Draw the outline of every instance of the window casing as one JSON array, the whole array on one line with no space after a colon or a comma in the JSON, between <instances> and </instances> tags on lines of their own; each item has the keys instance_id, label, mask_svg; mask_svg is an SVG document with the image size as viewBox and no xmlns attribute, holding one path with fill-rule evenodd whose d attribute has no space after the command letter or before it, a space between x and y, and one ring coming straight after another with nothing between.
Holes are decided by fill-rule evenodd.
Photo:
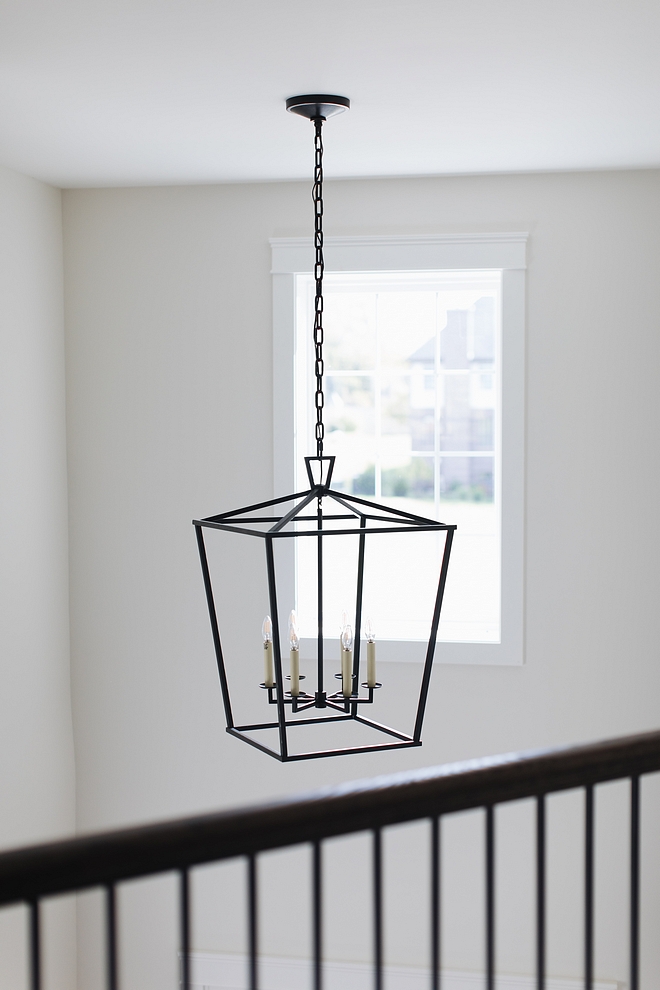
<instances>
[{"instance_id":1,"label":"window casing","mask_svg":"<svg viewBox=\"0 0 660 990\"><path fill-rule=\"evenodd\" d=\"M418 511L457 525L454 600L449 576L438 662L517 664L523 663L524 274L526 234L515 233L434 237L326 238L327 326L342 327L339 310L349 311L358 292L363 312L382 307L380 329L377 314L362 318L362 331L342 334L326 330L326 453L337 453L337 486L383 501L418 497ZM312 450L307 389L311 387L309 340L312 254L311 239L273 239L275 495L304 488L302 456ZM423 659L423 625L416 621L416 591L400 608L380 615L379 659L412 660ZM402 336L391 316L398 311L413 313L410 335L421 346L401 348ZM296 572L303 564L292 556L286 566L291 598L296 595ZM297 595L299 614L305 615L304 592L304 581ZM329 580L330 609L338 609ZM352 394L355 416L340 416L349 409ZM374 333L363 331L370 319ZM307 646L303 619L303 649Z\"/></svg>"}]
</instances>

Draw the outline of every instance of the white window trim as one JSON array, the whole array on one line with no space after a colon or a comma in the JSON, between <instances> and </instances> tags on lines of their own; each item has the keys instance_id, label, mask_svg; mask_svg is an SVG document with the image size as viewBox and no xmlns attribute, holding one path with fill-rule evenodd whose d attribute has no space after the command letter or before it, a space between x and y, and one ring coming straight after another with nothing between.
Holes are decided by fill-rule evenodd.
<instances>
[{"instance_id":1,"label":"white window trim","mask_svg":"<svg viewBox=\"0 0 660 990\"><path fill-rule=\"evenodd\" d=\"M521 665L524 661L524 506L525 382L525 277L527 232L494 232L481 234L325 237L325 272L421 271L482 269L502 271L502 465L501 472L502 540L501 640L500 644L439 643L435 662L469 664ZM313 271L313 246L311 238L271 238L273 293L273 377L274 497L292 492L295 476L294 453L295 410L294 381L296 275ZM379 659L419 661L424 657L418 643L379 643ZM281 578L294 586L293 554Z\"/></svg>"}]
</instances>

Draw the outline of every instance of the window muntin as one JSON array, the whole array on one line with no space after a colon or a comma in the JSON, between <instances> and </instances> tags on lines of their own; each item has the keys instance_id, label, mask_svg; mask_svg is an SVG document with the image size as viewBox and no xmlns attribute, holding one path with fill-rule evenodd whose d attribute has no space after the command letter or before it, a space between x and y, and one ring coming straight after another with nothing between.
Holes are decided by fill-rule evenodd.
<instances>
[{"instance_id":1,"label":"window muntin","mask_svg":"<svg viewBox=\"0 0 660 990\"><path fill-rule=\"evenodd\" d=\"M500 640L501 506L501 271L431 272L326 274L325 284L325 329L326 453L337 455L333 487L458 525L439 636L444 642L497 644ZM392 554L392 540L375 541L365 576L365 614L371 614L381 639L423 641L428 635L428 615L439 565L440 539L435 538L435 551L421 554L414 535L401 537L396 544L397 565L407 579L397 583L396 595L388 588L384 555ZM295 336L296 450L297 488L306 487L300 471L304 456L313 449L312 399L314 387L308 330L312 314L313 284L310 275L296 277L297 329ZM297 540L296 545L296 601L304 637L315 636L316 603L310 599L312 584L303 577L316 561L311 541ZM352 566L352 549L339 538L326 560L325 609L329 617L347 607L342 577Z\"/></svg>"}]
</instances>

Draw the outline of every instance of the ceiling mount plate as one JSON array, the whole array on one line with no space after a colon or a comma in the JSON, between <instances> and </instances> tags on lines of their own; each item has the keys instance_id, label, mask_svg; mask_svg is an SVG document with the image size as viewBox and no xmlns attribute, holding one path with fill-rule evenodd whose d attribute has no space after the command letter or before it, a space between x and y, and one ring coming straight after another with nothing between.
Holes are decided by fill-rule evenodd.
<instances>
[{"instance_id":1,"label":"ceiling mount plate","mask_svg":"<svg viewBox=\"0 0 660 990\"><path fill-rule=\"evenodd\" d=\"M350 108L350 99L341 96L318 94L290 97L286 101L286 110L311 120L317 118L326 119Z\"/></svg>"}]
</instances>

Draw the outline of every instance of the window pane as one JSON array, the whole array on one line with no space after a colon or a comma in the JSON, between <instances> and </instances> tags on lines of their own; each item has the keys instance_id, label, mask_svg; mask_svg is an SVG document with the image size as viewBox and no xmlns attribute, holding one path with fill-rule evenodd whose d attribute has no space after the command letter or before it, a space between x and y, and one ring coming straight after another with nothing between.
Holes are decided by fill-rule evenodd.
<instances>
[{"instance_id":1,"label":"window pane","mask_svg":"<svg viewBox=\"0 0 660 990\"><path fill-rule=\"evenodd\" d=\"M375 491L374 478L374 380L367 376L346 376L328 375L325 379L326 402L325 411L326 437L325 452L337 458L333 475L333 485L338 490L360 495L373 496Z\"/></svg>"},{"instance_id":2,"label":"window pane","mask_svg":"<svg viewBox=\"0 0 660 990\"><path fill-rule=\"evenodd\" d=\"M497 642L499 638L500 580L500 540L497 472L500 454L495 447L498 434L500 368L498 354L499 275L492 273L422 273L328 274L325 313L325 453L335 455L334 488L458 526L439 636L443 640ZM428 634L441 556L441 537L432 546L418 535L400 534L395 543L388 538L370 540L365 577L365 606L383 639L424 639ZM341 614L356 565L350 537L330 540L326 558L325 604L329 614ZM313 350L308 343L301 350L308 380L295 401L308 418L298 434L297 468L300 472L304 455L314 450ZM312 548L298 546L300 620L306 636L314 634L313 582L307 587L303 573L307 564L313 571ZM313 321L313 293L308 286L307 326L297 328L308 339Z\"/></svg>"},{"instance_id":3,"label":"window pane","mask_svg":"<svg viewBox=\"0 0 660 990\"><path fill-rule=\"evenodd\" d=\"M382 497L387 503L399 508L428 516L433 514L432 506L417 506L406 508L392 499L402 498L434 502L434 459L425 457L412 457L403 465L389 469L383 468L381 477Z\"/></svg>"},{"instance_id":4,"label":"window pane","mask_svg":"<svg viewBox=\"0 0 660 990\"><path fill-rule=\"evenodd\" d=\"M458 502L493 502L494 496L494 457L440 457L440 497L443 503Z\"/></svg>"},{"instance_id":5,"label":"window pane","mask_svg":"<svg viewBox=\"0 0 660 990\"><path fill-rule=\"evenodd\" d=\"M434 367L436 324L436 293L432 291L417 292L413 291L382 291L377 294L377 317L379 356L383 368L387 370L401 369L407 371L419 351L430 347L431 360L430 367Z\"/></svg>"},{"instance_id":6,"label":"window pane","mask_svg":"<svg viewBox=\"0 0 660 990\"><path fill-rule=\"evenodd\" d=\"M327 370L372 370L375 364L376 348L376 299L373 292L367 293L347 291L333 291L329 288L324 299L324 324L325 330L324 359Z\"/></svg>"}]
</instances>

